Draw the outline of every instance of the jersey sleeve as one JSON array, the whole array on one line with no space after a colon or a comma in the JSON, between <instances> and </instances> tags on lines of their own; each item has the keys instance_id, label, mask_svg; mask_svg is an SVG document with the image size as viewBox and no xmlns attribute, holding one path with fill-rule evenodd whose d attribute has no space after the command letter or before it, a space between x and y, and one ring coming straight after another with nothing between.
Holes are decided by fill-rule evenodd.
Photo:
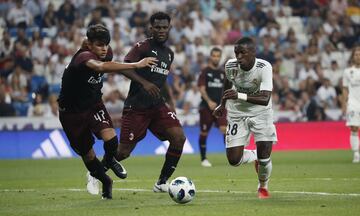
<instances>
[{"instance_id":1,"label":"jersey sleeve","mask_svg":"<svg viewBox=\"0 0 360 216\"><path fill-rule=\"evenodd\" d=\"M206 74L204 70L202 70L200 75L198 79L197 86L198 84L198 87L202 86L206 86Z\"/></svg>"},{"instance_id":2,"label":"jersey sleeve","mask_svg":"<svg viewBox=\"0 0 360 216\"><path fill-rule=\"evenodd\" d=\"M93 53L89 51L85 51L83 52L82 52L78 55L76 57L74 61L75 66L79 66L79 65L83 64L92 59L97 60L99 60L97 56Z\"/></svg>"},{"instance_id":3,"label":"jersey sleeve","mask_svg":"<svg viewBox=\"0 0 360 216\"><path fill-rule=\"evenodd\" d=\"M272 91L273 87L273 83L272 76L273 78L272 71L272 67L270 63L267 63L265 67L263 69L261 76L262 80L260 86L260 91L264 90L267 91Z\"/></svg>"},{"instance_id":4,"label":"jersey sleeve","mask_svg":"<svg viewBox=\"0 0 360 216\"><path fill-rule=\"evenodd\" d=\"M135 62L140 61L143 57L143 52L145 44L140 42L139 42L134 46L133 46L129 52L127 54L124 59L125 62Z\"/></svg>"}]
</instances>

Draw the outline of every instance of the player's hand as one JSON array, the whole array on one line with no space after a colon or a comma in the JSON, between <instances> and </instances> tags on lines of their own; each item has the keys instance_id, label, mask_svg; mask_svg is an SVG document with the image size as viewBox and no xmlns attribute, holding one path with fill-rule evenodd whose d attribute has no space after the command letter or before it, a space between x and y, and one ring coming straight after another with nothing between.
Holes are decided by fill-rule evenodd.
<instances>
[{"instance_id":1,"label":"player's hand","mask_svg":"<svg viewBox=\"0 0 360 216\"><path fill-rule=\"evenodd\" d=\"M218 105L220 106L217 106L214 110L212 114L217 118L221 117L224 113L225 111L225 107L222 105Z\"/></svg>"},{"instance_id":2,"label":"player's hand","mask_svg":"<svg viewBox=\"0 0 360 216\"><path fill-rule=\"evenodd\" d=\"M225 91L223 95L223 99L222 97L223 100L232 99L238 99L238 92L232 89L229 89Z\"/></svg>"},{"instance_id":3,"label":"player's hand","mask_svg":"<svg viewBox=\"0 0 360 216\"><path fill-rule=\"evenodd\" d=\"M208 105L210 109L210 110L214 110L216 107L217 105L218 104L213 101L211 99L209 102L208 100Z\"/></svg>"},{"instance_id":4,"label":"player's hand","mask_svg":"<svg viewBox=\"0 0 360 216\"><path fill-rule=\"evenodd\" d=\"M154 84L150 82L147 82L143 84L143 87L147 93L151 95L152 97L156 98L160 97L160 89Z\"/></svg>"},{"instance_id":5,"label":"player's hand","mask_svg":"<svg viewBox=\"0 0 360 216\"><path fill-rule=\"evenodd\" d=\"M136 67L139 68L148 67L152 67L153 65L157 65L158 60L156 58L152 57L149 57L145 58L141 60L138 63L137 61Z\"/></svg>"}]
</instances>

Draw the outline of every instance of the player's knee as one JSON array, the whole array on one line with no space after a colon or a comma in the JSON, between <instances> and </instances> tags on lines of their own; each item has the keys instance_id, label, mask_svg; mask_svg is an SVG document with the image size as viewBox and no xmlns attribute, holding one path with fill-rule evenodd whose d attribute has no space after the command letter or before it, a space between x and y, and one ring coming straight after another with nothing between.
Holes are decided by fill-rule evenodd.
<instances>
[{"instance_id":1,"label":"player's knee","mask_svg":"<svg viewBox=\"0 0 360 216\"><path fill-rule=\"evenodd\" d=\"M351 126L350 129L352 133L358 133L359 128L355 126Z\"/></svg>"},{"instance_id":2,"label":"player's knee","mask_svg":"<svg viewBox=\"0 0 360 216\"><path fill-rule=\"evenodd\" d=\"M208 131L201 131L200 134L200 136L207 137L208 135Z\"/></svg>"},{"instance_id":3,"label":"player's knee","mask_svg":"<svg viewBox=\"0 0 360 216\"><path fill-rule=\"evenodd\" d=\"M228 158L228 161L230 165L235 167L240 165L241 163L240 164L241 159L233 158Z\"/></svg>"},{"instance_id":4,"label":"player's knee","mask_svg":"<svg viewBox=\"0 0 360 216\"><path fill-rule=\"evenodd\" d=\"M231 155L230 157L229 154L227 158L229 163L231 166L239 166L241 163L242 154L241 156Z\"/></svg>"}]
</instances>

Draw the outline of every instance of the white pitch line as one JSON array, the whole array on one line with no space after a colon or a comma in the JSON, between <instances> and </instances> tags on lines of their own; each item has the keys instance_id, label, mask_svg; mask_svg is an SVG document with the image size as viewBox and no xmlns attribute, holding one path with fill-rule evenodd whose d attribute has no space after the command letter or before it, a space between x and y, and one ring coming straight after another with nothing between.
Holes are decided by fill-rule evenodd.
<instances>
[{"instance_id":1,"label":"white pitch line","mask_svg":"<svg viewBox=\"0 0 360 216\"><path fill-rule=\"evenodd\" d=\"M300 178L302 179L296 178L272 178L272 181L297 181L301 180L312 181L359 181L360 179L360 178ZM135 182L133 183L140 182L152 182L155 180L146 180L136 179L133 179L129 180L114 180L114 182L125 183L130 183ZM240 179L226 179L226 181L230 182L237 181L252 181L255 179L253 178L244 178ZM216 182L220 181L223 182L224 180L218 180L214 179L210 181ZM192 179L193 181L198 182L202 180Z\"/></svg>"},{"instance_id":2,"label":"white pitch line","mask_svg":"<svg viewBox=\"0 0 360 216\"><path fill-rule=\"evenodd\" d=\"M301 191L270 191L271 193L286 194L291 194L310 195L329 196L349 196L360 197L360 193L339 193L321 192ZM244 194L250 194L255 193L257 192L251 191L245 191L219 190L197 190L198 193L225 193ZM113 190L118 191L123 191L142 192L153 192L153 191L149 189L135 188L113 188ZM80 191L87 191L84 189L76 189L72 188L74 189L64 189L66 190L79 192Z\"/></svg>"},{"instance_id":3,"label":"white pitch line","mask_svg":"<svg viewBox=\"0 0 360 216\"><path fill-rule=\"evenodd\" d=\"M323 192L301 191L271 191L271 193L283 194L287 194L308 195L329 196L343 196L356 197L360 197L360 193L337 193ZM252 194L257 192L251 191L244 191L222 190L197 190L198 193L223 193L244 194ZM120 191L141 192L153 192L153 191L149 189L137 188L113 188L114 191ZM35 192L40 190L32 189L0 189L0 192ZM87 189L73 188L70 188L66 189L59 189L62 190L76 192L85 192L86 190Z\"/></svg>"}]
</instances>

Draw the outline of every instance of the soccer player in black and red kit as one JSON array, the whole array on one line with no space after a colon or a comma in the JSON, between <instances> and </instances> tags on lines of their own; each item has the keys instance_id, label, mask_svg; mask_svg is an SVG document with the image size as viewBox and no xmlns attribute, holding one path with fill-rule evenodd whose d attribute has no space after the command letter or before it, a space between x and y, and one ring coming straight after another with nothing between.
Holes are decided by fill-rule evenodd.
<instances>
[{"instance_id":1,"label":"soccer player in black and red kit","mask_svg":"<svg viewBox=\"0 0 360 216\"><path fill-rule=\"evenodd\" d=\"M198 80L198 86L202 97L202 101L200 105L199 111L200 115L200 129L199 144L201 160L201 165L205 167L211 167L212 165L208 160L206 156L206 142L209 130L210 130L213 123L215 123L222 133L225 134L227 125L226 115L222 115L221 117L217 118L211 114L216 107L220 104L223 93L225 78L225 72L219 68L219 64L221 57L222 52L220 48L215 47L211 49L210 54L208 65L202 70Z\"/></svg>"},{"instance_id":2,"label":"soccer player in black and red kit","mask_svg":"<svg viewBox=\"0 0 360 216\"><path fill-rule=\"evenodd\" d=\"M65 68L62 80L61 91L58 99L59 107L59 118L71 146L75 152L81 156L84 163L91 175L102 182L102 198L107 199L112 199L112 179L104 172L111 167L115 174L122 178L126 178L126 173L121 165L117 163L109 152L118 147L118 140L109 115L102 101L102 96L101 89L103 85L103 73L116 72L124 74L134 81L139 82L139 87L143 91L155 96L159 95L159 88L136 74L123 70L144 67L149 68L157 62L155 58L146 58L138 62L132 63L124 63L112 62L112 52L109 48L110 36L108 29L101 25L93 25L88 28L87 33L87 42L76 53L73 57L69 65ZM105 154L102 163L98 160L93 148L94 139L92 134L95 134L97 138L102 139L104 143Z\"/></svg>"},{"instance_id":3,"label":"soccer player in black and red kit","mask_svg":"<svg viewBox=\"0 0 360 216\"><path fill-rule=\"evenodd\" d=\"M145 137L148 129L161 140L168 140L170 144L168 148L158 181L154 185L153 192L168 192L168 185L167 181L174 172L182 153L184 143L186 139L182 128L173 107L169 106L165 102L164 97L153 97L146 92L137 82L132 81L128 95L126 99L123 114L119 148L114 153L115 158L120 161L130 156L137 143ZM166 88L166 81L174 55L173 51L165 45L171 28L170 22L171 20L168 14L161 12L157 12L150 17L150 27L151 37L136 44L125 57L125 62L135 62L145 57L154 57L158 60L157 65L150 68L145 68L137 69L133 72L154 84L160 89Z\"/></svg>"}]
</instances>

